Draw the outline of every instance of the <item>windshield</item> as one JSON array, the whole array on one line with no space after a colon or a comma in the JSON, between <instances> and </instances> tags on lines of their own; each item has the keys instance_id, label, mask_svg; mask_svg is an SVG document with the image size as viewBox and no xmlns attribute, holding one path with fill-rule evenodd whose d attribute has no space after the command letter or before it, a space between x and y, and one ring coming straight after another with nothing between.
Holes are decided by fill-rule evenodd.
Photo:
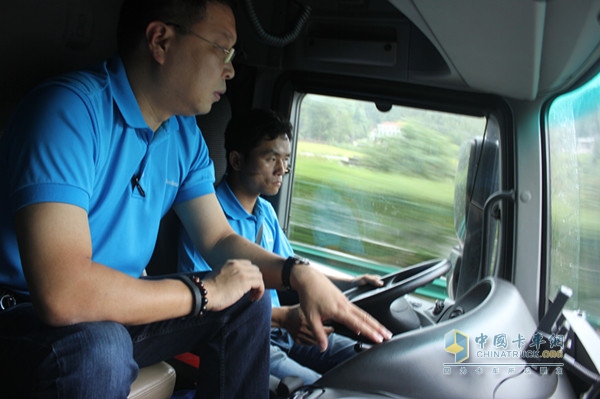
<instances>
[{"instance_id":1,"label":"windshield","mask_svg":"<svg viewBox=\"0 0 600 399\"><path fill-rule=\"evenodd\" d=\"M551 249L550 254L550 293L557 292L560 285L565 285L573 290L573 296L567 305L573 309L581 310L597 331L600 325L600 236L600 175L599 171L600 153L600 74L585 85L572 92L560 96L551 104L548 114L548 129L550 160Z\"/></svg>"},{"instance_id":2,"label":"windshield","mask_svg":"<svg viewBox=\"0 0 600 399\"><path fill-rule=\"evenodd\" d=\"M351 274L373 273L386 274L416 263L440 257L448 257L458 240L455 228L454 201L455 177L463 143L483 138L487 118L394 105L382 112L372 102L310 94L306 94L301 102L297 128L297 151L293 167L295 173L290 217L289 234L296 252Z\"/></svg>"}]
</instances>

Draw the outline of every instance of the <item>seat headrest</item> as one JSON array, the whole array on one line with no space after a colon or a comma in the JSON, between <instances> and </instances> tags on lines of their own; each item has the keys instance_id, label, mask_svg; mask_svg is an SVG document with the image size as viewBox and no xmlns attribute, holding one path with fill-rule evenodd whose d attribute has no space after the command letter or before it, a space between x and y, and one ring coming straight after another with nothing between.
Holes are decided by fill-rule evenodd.
<instances>
[{"instance_id":1,"label":"seat headrest","mask_svg":"<svg viewBox=\"0 0 600 399\"><path fill-rule=\"evenodd\" d=\"M226 153L224 144L225 140L225 131L228 123L232 115L231 106L227 96L222 96L219 102L215 103L208 114L197 116L197 123L207 144L209 151L209 155L213 161L215 170L215 182L218 183L224 175L227 167Z\"/></svg>"}]
</instances>

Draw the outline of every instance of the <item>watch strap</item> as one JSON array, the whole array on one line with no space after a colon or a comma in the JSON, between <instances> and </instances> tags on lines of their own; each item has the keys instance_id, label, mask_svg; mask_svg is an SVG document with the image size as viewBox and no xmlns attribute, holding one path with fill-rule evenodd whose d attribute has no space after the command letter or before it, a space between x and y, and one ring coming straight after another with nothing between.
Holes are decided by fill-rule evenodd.
<instances>
[{"instance_id":1,"label":"watch strap","mask_svg":"<svg viewBox=\"0 0 600 399\"><path fill-rule=\"evenodd\" d=\"M302 258L295 256L289 256L285 261L282 269L281 278L283 287L287 290L291 289L290 279L292 268L297 264L308 265L309 263L308 261Z\"/></svg>"}]
</instances>

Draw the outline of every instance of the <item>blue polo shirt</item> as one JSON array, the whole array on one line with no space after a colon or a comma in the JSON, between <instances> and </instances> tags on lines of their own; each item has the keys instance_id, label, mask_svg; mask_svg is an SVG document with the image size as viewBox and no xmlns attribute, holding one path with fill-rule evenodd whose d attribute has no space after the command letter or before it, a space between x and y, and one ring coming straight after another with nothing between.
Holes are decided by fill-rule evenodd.
<instances>
[{"instance_id":1,"label":"blue polo shirt","mask_svg":"<svg viewBox=\"0 0 600 399\"><path fill-rule=\"evenodd\" d=\"M9 123L0 143L0 276L0 284L27 293L27 288L20 262L14 227L14 212L27 205L44 202L60 202L74 205L87 210L93 249L93 260L136 277L141 275L152 254L162 216L175 204L214 192L214 170L206 145L193 117L174 116L167 120L154 132L147 126L128 81L124 65L118 57L89 70L70 73L46 82L27 95ZM131 181L134 176L139 178L140 191Z\"/></svg>"},{"instance_id":2,"label":"blue polo shirt","mask_svg":"<svg viewBox=\"0 0 600 399\"><path fill-rule=\"evenodd\" d=\"M259 245L268 250L284 257L293 256L293 250L285 234L281 228L275 211L270 202L259 196L252 214L248 213L243 207L224 178L218 185L216 189L217 197L229 223L236 232L252 242L256 242L261 224L262 226L262 236ZM195 249L188 236L184 232L179 249L179 267L182 272L207 271L212 269ZM275 289L271 291L272 307L281 306Z\"/></svg>"}]
</instances>

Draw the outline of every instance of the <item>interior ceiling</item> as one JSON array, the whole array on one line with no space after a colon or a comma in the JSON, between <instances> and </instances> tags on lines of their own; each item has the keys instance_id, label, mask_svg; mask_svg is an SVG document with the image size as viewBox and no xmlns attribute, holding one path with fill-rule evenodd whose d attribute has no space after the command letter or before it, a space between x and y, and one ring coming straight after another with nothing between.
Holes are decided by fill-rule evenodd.
<instances>
[{"instance_id":1,"label":"interior ceiling","mask_svg":"<svg viewBox=\"0 0 600 399\"><path fill-rule=\"evenodd\" d=\"M362 50L363 64L356 60L357 47L346 41L348 32L331 45L327 39L315 42L314 50L325 49L311 58L306 56L304 43L300 39L286 47L292 55L297 54L293 66L302 70L329 72L354 76L379 77L440 87L448 87L491 93L523 100L532 100L564 89L600 62L600 0L299 0L249 0L256 4L260 20L274 22L273 31L289 31L287 24L295 21L302 4L311 5L314 14L305 31L315 40L322 31L335 30L353 23L364 23L349 32L368 41L360 44L371 52L380 41L394 43L399 49L391 65L386 64L390 55L388 50L370 53ZM89 64L114 53L114 33L121 0L54 0L50 2L35 0L20 0L7 3L0 15L0 46L7 61L0 65L0 127L14 104L31 86L50 75ZM419 69L406 60L408 41L415 43L415 34L406 34L409 27L408 18L431 42L444 59L429 57L432 53L417 45L424 57L416 64L426 69ZM262 65L274 59L275 67L281 66L278 59L268 52L268 45L248 43L248 56L257 58L256 65ZM244 50L243 40L249 41L254 34L242 26L248 23L240 18L239 49ZM244 9L245 0L237 0L240 10ZM327 55L338 57L336 62L325 59ZM378 56L380 65L368 63ZM291 10L289 18L285 16L287 8ZM243 50L238 60L243 60Z\"/></svg>"},{"instance_id":2,"label":"interior ceiling","mask_svg":"<svg viewBox=\"0 0 600 399\"><path fill-rule=\"evenodd\" d=\"M472 90L494 93L518 99L532 100L570 85L600 59L600 0L456 0L450 1L428 0L388 0L416 25L435 45L447 62L455 79L460 80Z\"/></svg>"}]
</instances>

